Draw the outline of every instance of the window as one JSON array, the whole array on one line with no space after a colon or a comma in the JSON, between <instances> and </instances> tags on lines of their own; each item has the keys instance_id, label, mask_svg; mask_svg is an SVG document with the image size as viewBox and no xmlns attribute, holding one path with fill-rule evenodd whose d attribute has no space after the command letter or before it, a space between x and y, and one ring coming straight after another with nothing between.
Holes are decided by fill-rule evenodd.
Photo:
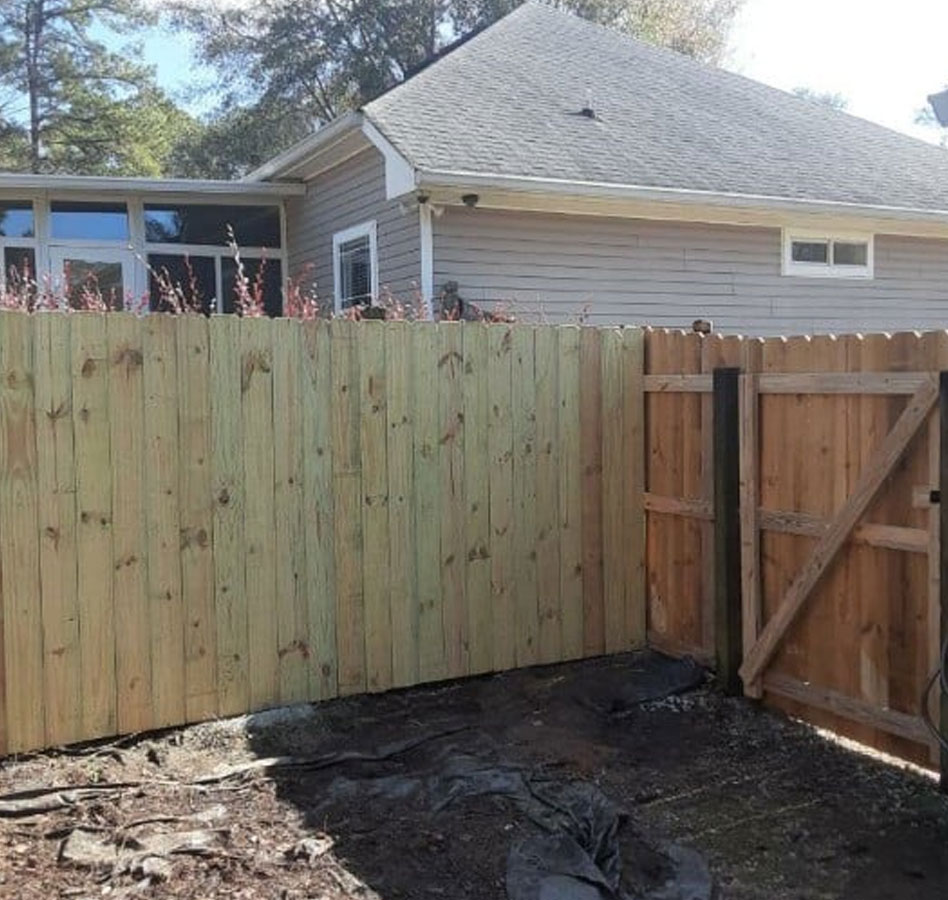
<instances>
[{"instance_id":1,"label":"window","mask_svg":"<svg viewBox=\"0 0 948 900\"><path fill-rule=\"evenodd\" d=\"M28 201L2 201L0 205L0 239L35 238L34 212L32 202Z\"/></svg>"},{"instance_id":2,"label":"window","mask_svg":"<svg viewBox=\"0 0 948 900\"><path fill-rule=\"evenodd\" d=\"M261 291L264 310L268 316L279 316L282 308L282 269L279 261L268 259L242 259L247 289L252 294ZM230 313L235 311L238 301L237 266L234 259L229 257L222 260L222 280L223 284L222 305L223 312Z\"/></svg>"},{"instance_id":3,"label":"window","mask_svg":"<svg viewBox=\"0 0 948 900\"><path fill-rule=\"evenodd\" d=\"M267 315L276 316L282 313L281 215L279 206L240 204L203 204L145 203L144 208L145 241L148 250L150 303L153 309L163 308L175 300L169 293L207 312L231 313L237 304L236 281L236 265L229 245L229 231L233 231L251 290L260 289Z\"/></svg>"},{"instance_id":4,"label":"window","mask_svg":"<svg viewBox=\"0 0 948 900\"><path fill-rule=\"evenodd\" d=\"M275 248L281 247L280 230L279 207L244 205L164 204L145 204L145 223L146 241L150 243L226 246L229 240L228 229L233 231L237 243L240 247Z\"/></svg>"},{"instance_id":5,"label":"window","mask_svg":"<svg viewBox=\"0 0 948 900\"><path fill-rule=\"evenodd\" d=\"M0 201L0 258L3 268L0 274L0 284L15 292L23 291L32 292L37 281L36 260L35 216L32 202L28 200L22 201Z\"/></svg>"},{"instance_id":6,"label":"window","mask_svg":"<svg viewBox=\"0 0 948 900\"><path fill-rule=\"evenodd\" d=\"M785 230L783 238L783 274L795 276L873 278L873 241L872 236L810 235Z\"/></svg>"},{"instance_id":7,"label":"window","mask_svg":"<svg viewBox=\"0 0 948 900\"><path fill-rule=\"evenodd\" d=\"M128 210L125 203L103 203L52 201L50 209L50 234L52 239L58 240L129 242L129 223Z\"/></svg>"},{"instance_id":8,"label":"window","mask_svg":"<svg viewBox=\"0 0 948 900\"><path fill-rule=\"evenodd\" d=\"M358 225L335 234L333 240L333 251L335 298L337 311L371 301L378 293L378 277L376 223L372 221Z\"/></svg>"},{"instance_id":9,"label":"window","mask_svg":"<svg viewBox=\"0 0 948 900\"><path fill-rule=\"evenodd\" d=\"M216 259L212 256L189 256L174 254L148 254L149 280L149 303L151 311L170 311L177 306L185 306L193 310L199 310L207 314L217 311Z\"/></svg>"}]
</instances>

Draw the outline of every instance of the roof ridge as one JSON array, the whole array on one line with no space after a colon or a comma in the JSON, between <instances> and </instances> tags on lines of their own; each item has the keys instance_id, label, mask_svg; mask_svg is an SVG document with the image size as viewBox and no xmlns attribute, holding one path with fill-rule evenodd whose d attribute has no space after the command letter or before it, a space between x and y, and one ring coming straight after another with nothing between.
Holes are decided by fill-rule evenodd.
<instances>
[{"instance_id":1,"label":"roof ridge","mask_svg":"<svg viewBox=\"0 0 948 900\"><path fill-rule=\"evenodd\" d=\"M807 105L807 109L816 109L820 115L829 120L854 120L902 139L933 150L942 150L946 148L856 114L846 109L836 109L798 95L792 91L777 87L721 65L705 62L680 51L616 29L608 25L582 17L570 10L556 8L543 0L525 0L516 11L528 6L543 10L563 19L570 19L587 29L600 31L619 43L629 43L648 53L674 61L678 64L700 71L711 71L747 85L755 90L776 95L795 103Z\"/></svg>"},{"instance_id":2,"label":"roof ridge","mask_svg":"<svg viewBox=\"0 0 948 900\"><path fill-rule=\"evenodd\" d=\"M372 114L371 106L397 92L419 76L428 72L446 60L465 56L487 35L496 32L500 27L514 24L520 17L529 13L544 15L586 30L600 33L618 45L627 45L637 50L698 72L710 72L762 94L773 96L800 106L830 122L855 121L871 129L917 146L939 151L944 148L886 125L871 120L847 110L834 109L799 96L788 90L771 85L734 70L699 60L684 53L618 30L608 25L583 18L571 10L558 8L545 0L524 0L515 9L498 19L478 28L449 45L414 70L404 79L359 108L366 113L380 131L385 133L385 129Z\"/></svg>"}]
</instances>

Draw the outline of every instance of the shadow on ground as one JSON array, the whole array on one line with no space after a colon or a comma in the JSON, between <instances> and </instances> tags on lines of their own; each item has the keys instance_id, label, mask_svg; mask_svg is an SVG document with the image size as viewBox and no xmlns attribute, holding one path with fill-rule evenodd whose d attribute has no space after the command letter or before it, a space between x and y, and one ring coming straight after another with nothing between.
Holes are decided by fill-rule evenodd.
<instances>
[{"instance_id":1,"label":"shadow on ground","mask_svg":"<svg viewBox=\"0 0 948 900\"><path fill-rule=\"evenodd\" d=\"M943 900L948 894L948 802L928 779L828 743L809 729L707 689L695 669L649 653L515 672L438 686L334 701L291 715L250 717L248 736L256 756L324 756L327 764L274 772L277 799L298 809L308 830L332 837L337 858L383 899L445 897L454 900L588 900L613 897L700 900L711 895L710 872L723 899L814 900L818 898Z\"/></svg>"}]
</instances>

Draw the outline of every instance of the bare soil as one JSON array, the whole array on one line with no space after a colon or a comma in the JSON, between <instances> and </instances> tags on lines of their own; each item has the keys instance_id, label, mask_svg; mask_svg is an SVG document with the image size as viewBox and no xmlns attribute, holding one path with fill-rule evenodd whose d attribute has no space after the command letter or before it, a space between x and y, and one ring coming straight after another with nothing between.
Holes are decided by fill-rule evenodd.
<instances>
[{"instance_id":1,"label":"bare soil","mask_svg":"<svg viewBox=\"0 0 948 900\"><path fill-rule=\"evenodd\" d=\"M670 840L700 852L708 862L722 898L738 900L889 900L944 900L948 895L948 800L930 777L829 742L811 729L741 700L724 698L707 685L679 695L639 702L651 692L637 690L663 662L651 653L541 668L266 713L75 750L9 759L0 764L0 796L58 786L105 788L103 793L48 812L0 818L0 898L35 900L60 897L265 898L504 900L508 848L529 826L511 803L499 796L466 797L440 806L404 786L426 780L449 751L518 766L547 778L580 779L596 784L650 840ZM280 756L307 757L311 765L275 767L194 783L228 767ZM89 846L109 851L98 865L88 859Z\"/></svg>"}]
</instances>

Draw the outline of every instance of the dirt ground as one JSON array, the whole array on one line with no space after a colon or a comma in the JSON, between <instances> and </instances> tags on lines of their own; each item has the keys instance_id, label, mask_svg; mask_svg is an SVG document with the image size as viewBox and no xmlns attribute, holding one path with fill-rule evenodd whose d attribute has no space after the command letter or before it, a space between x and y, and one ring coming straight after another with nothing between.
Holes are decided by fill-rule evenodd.
<instances>
[{"instance_id":1,"label":"dirt ground","mask_svg":"<svg viewBox=\"0 0 948 900\"><path fill-rule=\"evenodd\" d=\"M523 773L532 784L591 784L623 811L644 844L621 843L624 862L631 869L630 856L652 881L625 882L628 897L663 897L661 865L646 855L666 840L698 852L712 872L719 897L748 900L814 900L818 898L944 900L948 895L948 802L930 778L827 742L811 729L739 700L723 698L708 684L660 699L664 660L653 654L635 654L300 707L74 750L5 760L0 767L0 898L110 897L265 898L504 900L509 848L533 827L515 804L502 794L457 792L457 760Z\"/></svg>"}]
</instances>

